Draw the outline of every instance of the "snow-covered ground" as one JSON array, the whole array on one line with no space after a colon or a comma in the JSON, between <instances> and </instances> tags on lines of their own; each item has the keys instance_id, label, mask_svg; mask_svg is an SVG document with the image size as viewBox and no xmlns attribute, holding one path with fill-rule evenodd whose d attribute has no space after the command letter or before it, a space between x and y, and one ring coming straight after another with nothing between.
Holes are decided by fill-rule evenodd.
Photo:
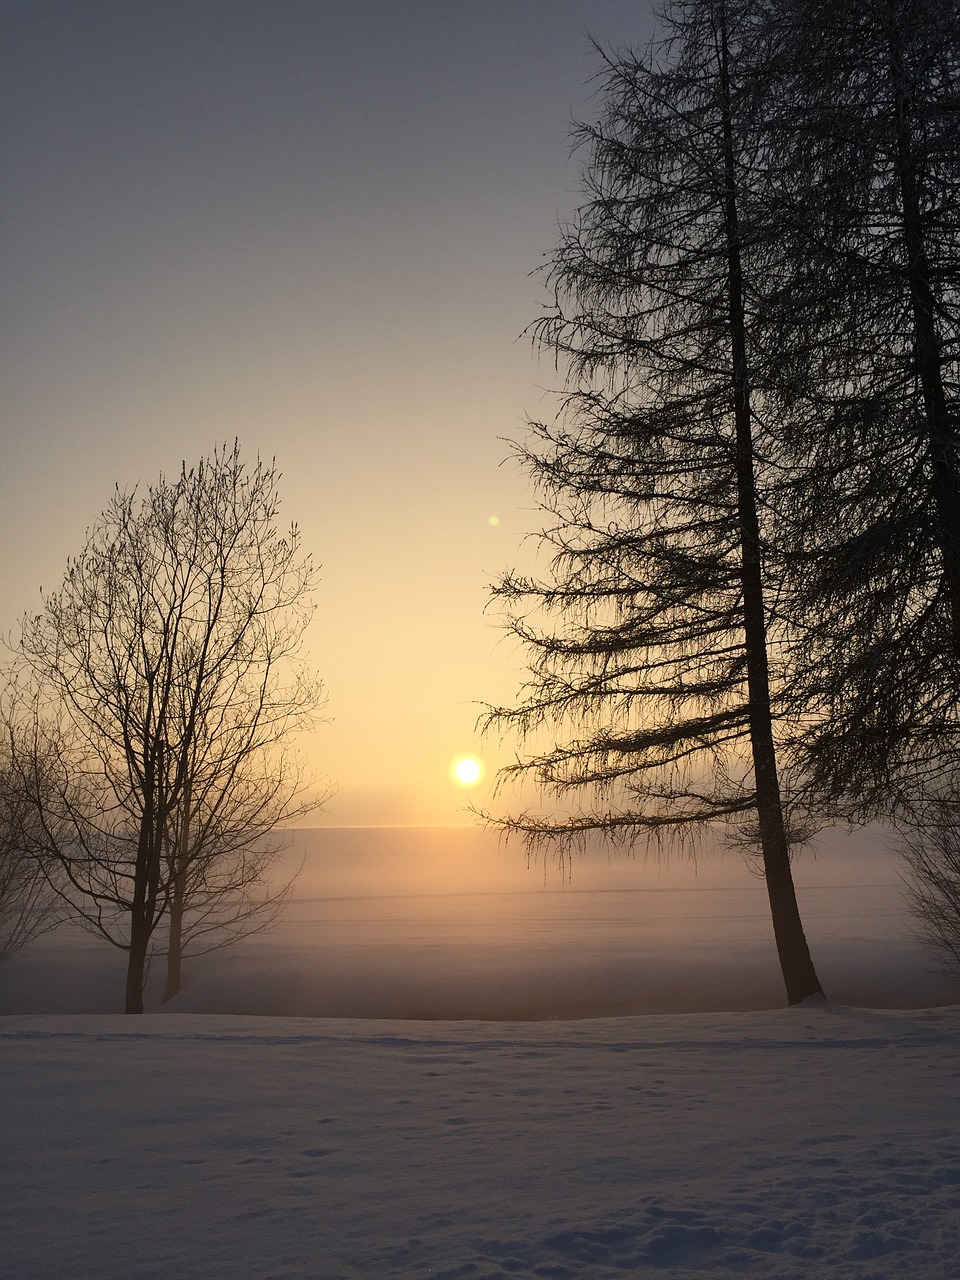
<instances>
[{"instance_id":1,"label":"snow-covered ground","mask_svg":"<svg viewBox=\"0 0 960 1280\"><path fill-rule=\"evenodd\" d=\"M6 1280L310 1280L471 1279L611 1280L615 1277L759 1277L765 1280L955 1280L960 1273L960 1009L884 1012L824 1005L758 1013L655 1016L551 1023L396 1022L207 1016L11 1016L0 1020L2 1187L0 1191L0 1275Z\"/></svg>"}]
</instances>

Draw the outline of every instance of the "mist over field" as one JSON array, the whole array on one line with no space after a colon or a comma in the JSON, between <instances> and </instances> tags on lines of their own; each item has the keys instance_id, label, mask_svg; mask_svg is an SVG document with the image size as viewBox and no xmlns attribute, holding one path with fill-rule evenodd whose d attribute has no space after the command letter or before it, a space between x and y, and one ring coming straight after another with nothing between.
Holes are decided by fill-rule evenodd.
<instances>
[{"instance_id":1,"label":"mist over field","mask_svg":"<svg viewBox=\"0 0 960 1280\"><path fill-rule=\"evenodd\" d=\"M519 843L502 846L495 833L467 827L314 829L295 831L278 869L281 878L302 867L289 902L274 927L230 948L187 961L182 993L162 1007L166 1012L389 1018L546 1019L646 1013L738 1011L780 1007L784 1001L763 881L752 874L740 854L702 847L695 860L680 853L660 859L593 849L561 869L550 861L529 863ZM896 858L878 831L830 833L795 862L798 890L808 937L830 999L845 1004L886 1008L924 1007L960 1002L960 981L932 972L932 960L912 935ZM105 1013L123 1010L124 954L72 927L41 938L0 967L0 1011L7 1013ZM162 964L159 956L148 979L146 1008L159 1011Z\"/></svg>"}]
</instances>

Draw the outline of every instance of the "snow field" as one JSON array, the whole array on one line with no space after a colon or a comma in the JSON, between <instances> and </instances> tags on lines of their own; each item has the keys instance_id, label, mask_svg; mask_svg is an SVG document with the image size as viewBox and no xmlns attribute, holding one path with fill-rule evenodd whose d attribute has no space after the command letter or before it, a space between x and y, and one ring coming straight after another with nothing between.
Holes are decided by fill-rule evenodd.
<instances>
[{"instance_id":1,"label":"snow field","mask_svg":"<svg viewBox=\"0 0 960 1280\"><path fill-rule=\"evenodd\" d=\"M0 1020L3 1112L0 1275L5 1280L376 1280L380 1278L598 1280L627 1275L671 1278L753 1276L767 1280L956 1280L960 1266L960 1008L882 1012L824 1004L762 1013L679 1015L548 1023L432 1023L211 1016L11 1016Z\"/></svg>"}]
</instances>

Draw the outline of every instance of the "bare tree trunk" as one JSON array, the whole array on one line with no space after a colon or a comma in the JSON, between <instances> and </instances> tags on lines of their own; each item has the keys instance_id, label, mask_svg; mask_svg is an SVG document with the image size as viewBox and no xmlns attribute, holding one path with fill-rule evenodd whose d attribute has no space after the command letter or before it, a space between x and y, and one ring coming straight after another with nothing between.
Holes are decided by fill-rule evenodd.
<instances>
[{"instance_id":1,"label":"bare tree trunk","mask_svg":"<svg viewBox=\"0 0 960 1280\"><path fill-rule=\"evenodd\" d=\"M152 904L150 900L152 826L152 787L148 785L147 798L141 818L134 877L133 898L130 909L130 925L125 1002L125 1013L143 1013L143 990L146 960L151 930Z\"/></svg>"},{"instance_id":2,"label":"bare tree trunk","mask_svg":"<svg viewBox=\"0 0 960 1280\"><path fill-rule=\"evenodd\" d=\"M127 963L127 998L125 998L124 1010L125 1014L143 1014L143 979L145 979L147 960L147 948L150 943L150 935L142 928L131 929L131 945L129 949Z\"/></svg>"},{"instance_id":3,"label":"bare tree trunk","mask_svg":"<svg viewBox=\"0 0 960 1280\"><path fill-rule=\"evenodd\" d=\"M169 932L166 962L166 981L162 999L164 1003L177 994L181 988L182 974L182 930L185 905L191 816L190 812L191 796L190 778L188 777L184 785L183 816L177 849L174 854L175 866L169 910Z\"/></svg>"},{"instance_id":4,"label":"bare tree trunk","mask_svg":"<svg viewBox=\"0 0 960 1280\"><path fill-rule=\"evenodd\" d=\"M129 943L125 998L125 1014L143 1014L143 991L145 976L146 960L150 936L145 914L140 913L132 916Z\"/></svg>"},{"instance_id":5,"label":"bare tree trunk","mask_svg":"<svg viewBox=\"0 0 960 1280\"><path fill-rule=\"evenodd\" d=\"M178 871L173 884L173 890L169 910L169 934L166 961L166 979L162 1002L165 1003L180 991L182 980L182 926L185 896L184 887L185 875Z\"/></svg>"},{"instance_id":6,"label":"bare tree trunk","mask_svg":"<svg viewBox=\"0 0 960 1280\"><path fill-rule=\"evenodd\" d=\"M735 163L732 129L726 7L722 0L719 9L720 67L725 183L725 226L728 267L728 290L736 437L736 462L741 555L741 576L749 709L749 725L763 866L778 954L790 1005L822 992L802 926L790 862L773 735L758 512L754 470L754 458Z\"/></svg>"}]
</instances>

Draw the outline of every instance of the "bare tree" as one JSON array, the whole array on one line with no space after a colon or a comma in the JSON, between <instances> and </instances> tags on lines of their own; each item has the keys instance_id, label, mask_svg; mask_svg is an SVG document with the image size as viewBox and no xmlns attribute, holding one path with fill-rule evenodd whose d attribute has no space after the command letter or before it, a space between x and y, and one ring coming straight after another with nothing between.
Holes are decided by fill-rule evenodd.
<instances>
[{"instance_id":1,"label":"bare tree","mask_svg":"<svg viewBox=\"0 0 960 1280\"><path fill-rule=\"evenodd\" d=\"M569 841L591 830L627 839L717 822L756 832L789 1002L821 992L797 908L776 743L780 687L775 657L783 638L765 602L775 438L759 392L765 372L753 333L759 283L769 278L769 242L756 180L767 160L756 85L770 35L761 9L745 0L689 0L666 10L669 39L659 50L604 59L602 120L577 134L589 157L584 180L588 199L551 261L555 308L537 327L538 337L570 370L563 411L555 425L533 424L536 440L519 454L545 495L556 523L542 536L553 555L549 578L507 576L497 591L512 611L510 626L532 655L532 677L521 706L493 711L489 724L518 731L528 743L547 730L552 744L517 761L505 777L528 778L574 811L543 817L528 812L502 821L531 840Z\"/></svg>"},{"instance_id":2,"label":"bare tree","mask_svg":"<svg viewBox=\"0 0 960 1280\"><path fill-rule=\"evenodd\" d=\"M13 753L5 746L0 757L0 959L7 957L44 932L55 927L63 917L63 905L59 891L62 879L57 861L44 855L31 796L39 784L42 790L44 773L42 763L35 760L28 764L21 751L14 760ZM33 777L26 788L21 774L26 768Z\"/></svg>"},{"instance_id":3,"label":"bare tree","mask_svg":"<svg viewBox=\"0 0 960 1280\"><path fill-rule=\"evenodd\" d=\"M71 905L86 925L128 953L125 1008L141 1013L147 964L157 927L172 912L169 991L179 983L179 959L194 910L195 925L228 940L256 919L258 905L269 912L273 898L255 893L271 860L271 832L317 806L318 797L304 794L288 739L312 723L321 699L320 686L299 658L316 574L294 527L278 531L277 469L260 461L247 470L236 444L144 491L116 492L57 591L45 597L42 613L24 619L19 652L20 718L50 766L51 786L35 803L47 853L60 860Z\"/></svg>"},{"instance_id":4,"label":"bare tree","mask_svg":"<svg viewBox=\"0 0 960 1280\"><path fill-rule=\"evenodd\" d=\"M927 805L923 814L914 814L914 822L901 833L901 850L908 867L907 884L918 935L934 952L948 971L960 974L960 804L955 800L942 799Z\"/></svg>"}]
</instances>

